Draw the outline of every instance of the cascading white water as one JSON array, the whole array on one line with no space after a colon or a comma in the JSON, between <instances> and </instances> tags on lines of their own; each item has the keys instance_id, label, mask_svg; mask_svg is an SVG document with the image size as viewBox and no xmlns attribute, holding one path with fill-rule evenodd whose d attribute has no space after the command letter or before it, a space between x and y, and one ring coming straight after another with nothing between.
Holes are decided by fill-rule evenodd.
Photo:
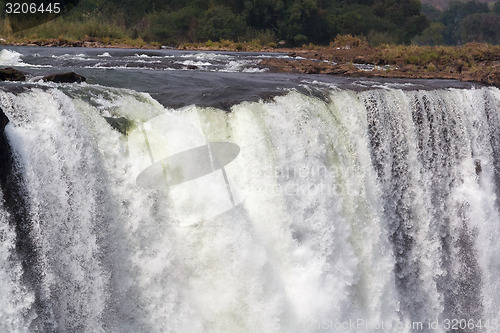
<instances>
[{"instance_id":1,"label":"cascading white water","mask_svg":"<svg viewBox=\"0 0 500 333\"><path fill-rule=\"evenodd\" d=\"M0 309L0 330L4 332L29 332L29 322L34 318L30 314L30 308L34 301L34 295L28 291L26 287L22 284L22 268L20 263L16 260L15 245L15 232L13 227L9 223L9 215L5 210L3 204L3 194L0 198L0 238L1 242L0 251L0 301L2 305Z\"/></svg>"},{"instance_id":2,"label":"cascading white water","mask_svg":"<svg viewBox=\"0 0 500 333\"><path fill-rule=\"evenodd\" d=\"M0 208L0 268L1 330L12 332L280 332L447 332L447 319L472 320L475 326L460 330L476 332L480 320L483 332L495 332L500 312L500 262L496 257L500 233L498 199L500 182L500 91L494 88L405 91L394 89L358 91L330 89L323 100L293 91L266 102L245 102L232 107L231 112L194 106L173 110L164 108L146 94L111 88L85 86L66 90L32 88L21 94L0 92L0 106L10 120L5 131L14 155L30 231L28 236L36 264L24 273L15 228L16 223L4 208ZM233 142L241 148L238 157L225 166L225 176L219 172L166 189L142 188L136 182L138 175L155 161L209 142ZM111 128L103 116L125 117L136 123L126 136ZM205 213L218 204L225 213L214 217ZM235 196L228 202L227 190Z\"/></svg>"}]
</instances>

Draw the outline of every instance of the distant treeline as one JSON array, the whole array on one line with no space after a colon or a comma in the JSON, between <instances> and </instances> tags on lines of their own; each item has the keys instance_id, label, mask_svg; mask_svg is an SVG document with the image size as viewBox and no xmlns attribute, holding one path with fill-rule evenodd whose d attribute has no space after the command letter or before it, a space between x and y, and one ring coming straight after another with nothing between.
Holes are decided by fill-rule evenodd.
<instances>
[{"instance_id":1,"label":"distant treeline","mask_svg":"<svg viewBox=\"0 0 500 333\"><path fill-rule=\"evenodd\" d=\"M495 44L500 44L500 2L487 4L474 1L468 2L452 2L446 11L440 11L431 6L427 5L422 5L422 13L425 14L431 23L421 34L413 40L415 43L423 45L439 45L446 44L451 45L462 44L473 41Z\"/></svg>"},{"instance_id":2,"label":"distant treeline","mask_svg":"<svg viewBox=\"0 0 500 333\"><path fill-rule=\"evenodd\" d=\"M421 13L421 6L419 0L342 0L336 1L324 0L135 0L80 0L78 6L69 13L46 26L42 26L20 33L25 36L36 35L41 38L56 37L62 35L66 38L83 38L82 34L92 37L131 38L141 38L145 41L155 41L174 46L183 43L190 42L230 40L235 41L250 41L258 38L264 44L285 41L290 45L301 45L307 43L327 44L338 34L362 35L374 42L408 43L428 26L428 21ZM1 8L9 0L0 0Z\"/></svg>"},{"instance_id":3,"label":"distant treeline","mask_svg":"<svg viewBox=\"0 0 500 333\"><path fill-rule=\"evenodd\" d=\"M416 0L342 0L336 1L324 0L201 0L179 1L149 0L151 3L139 8L129 13L155 8L147 22L150 26L146 30L138 31L144 38L163 41L173 44L183 41L196 41L228 39L233 40L250 40L256 38L265 42L282 40L294 45L300 45L311 42L321 44L328 43L338 34L362 35L375 39L386 39L398 43L407 43L416 35L425 29L428 23L426 19L420 12L420 2ZM124 0L136 5L136 0Z\"/></svg>"},{"instance_id":4,"label":"distant treeline","mask_svg":"<svg viewBox=\"0 0 500 333\"><path fill-rule=\"evenodd\" d=\"M413 41L422 44L460 43L474 39L498 43L499 23L498 5L491 12L485 4L454 4L445 12L436 12L427 8L424 16L419 0L80 0L77 7L54 21L19 33L19 37L34 38L57 38L80 39L87 37L131 39L176 46L183 43L229 40L234 41L258 41L261 45L274 44L284 41L288 46L299 46L310 43L327 44L339 34L348 34L362 36L372 45L383 43L408 44ZM5 22L0 28L0 34L6 34ZM1 9L9 0L0 0Z\"/></svg>"}]
</instances>

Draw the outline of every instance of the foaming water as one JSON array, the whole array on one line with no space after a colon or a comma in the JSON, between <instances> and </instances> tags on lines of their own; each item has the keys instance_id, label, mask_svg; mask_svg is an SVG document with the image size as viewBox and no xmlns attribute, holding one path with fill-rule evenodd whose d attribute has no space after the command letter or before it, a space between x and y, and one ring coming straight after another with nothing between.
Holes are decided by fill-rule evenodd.
<instances>
[{"instance_id":1,"label":"foaming water","mask_svg":"<svg viewBox=\"0 0 500 333\"><path fill-rule=\"evenodd\" d=\"M23 60L23 54L13 50L6 49L2 49L1 51L0 49L0 66L28 67L39 68L48 67L52 67L51 65L37 64L31 64Z\"/></svg>"},{"instance_id":2,"label":"foaming water","mask_svg":"<svg viewBox=\"0 0 500 333\"><path fill-rule=\"evenodd\" d=\"M9 66L50 67L64 67L95 68L112 70L117 69L132 71L139 69L150 71L164 71L168 70L210 72L259 72L264 70L258 65L263 58L270 57L271 53L229 53L212 53L175 50L136 50L77 48L52 48L48 49L41 47L9 47L0 51L0 65ZM272 56L280 57L282 55L278 53Z\"/></svg>"},{"instance_id":3,"label":"foaming water","mask_svg":"<svg viewBox=\"0 0 500 333\"><path fill-rule=\"evenodd\" d=\"M14 227L10 222L10 215L3 207L3 194L0 198L0 237L1 241L0 250L0 301L2 305L0 309L0 329L5 332L30 332L29 327L30 322L34 319L34 312L30 309L34 301L34 296L23 283L22 278L22 266L16 254L16 236Z\"/></svg>"},{"instance_id":4,"label":"foaming water","mask_svg":"<svg viewBox=\"0 0 500 333\"><path fill-rule=\"evenodd\" d=\"M21 59L22 54L15 51L4 49L0 51L0 65L3 66L26 66Z\"/></svg>"},{"instance_id":5,"label":"foaming water","mask_svg":"<svg viewBox=\"0 0 500 333\"><path fill-rule=\"evenodd\" d=\"M81 332L446 332L446 319L464 319L491 323L483 332L497 332L492 322L500 315L498 240L500 235L498 197L499 180L500 94L497 88L417 90L379 89L349 90L323 84L321 98L296 90L265 100L236 103L227 112L213 107L190 106L177 109L165 108L147 94L90 85L39 89L34 87L20 93L0 92L0 106L11 121L6 129L26 207L29 240L35 257L31 275L23 270L23 257L17 255L15 223L6 208L0 207L2 245L0 269L3 329L8 331ZM212 142L230 142L240 147L238 157L212 172L176 185L141 187L136 178L154 163ZM132 124L125 135L112 128L104 117L126 117Z\"/></svg>"}]
</instances>

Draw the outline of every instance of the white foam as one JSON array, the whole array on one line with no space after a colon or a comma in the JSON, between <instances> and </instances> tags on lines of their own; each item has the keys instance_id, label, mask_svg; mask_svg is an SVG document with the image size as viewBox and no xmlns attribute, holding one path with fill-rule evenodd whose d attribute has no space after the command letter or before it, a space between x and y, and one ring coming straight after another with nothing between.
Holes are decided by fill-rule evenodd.
<instances>
[{"instance_id":1,"label":"white foam","mask_svg":"<svg viewBox=\"0 0 500 333\"><path fill-rule=\"evenodd\" d=\"M143 58L148 58L151 57L145 54L137 54L137 53L133 56Z\"/></svg>"},{"instance_id":2,"label":"white foam","mask_svg":"<svg viewBox=\"0 0 500 333\"><path fill-rule=\"evenodd\" d=\"M235 57L233 56L224 54L212 53L196 53L192 54L187 54L180 56L183 58L194 58L200 60L220 60L225 61L228 59L232 59Z\"/></svg>"},{"instance_id":3,"label":"white foam","mask_svg":"<svg viewBox=\"0 0 500 333\"><path fill-rule=\"evenodd\" d=\"M4 49L0 51L0 66L27 66L27 64L23 63L22 58L21 60L22 54L15 51L13 51L6 49Z\"/></svg>"},{"instance_id":4,"label":"white foam","mask_svg":"<svg viewBox=\"0 0 500 333\"><path fill-rule=\"evenodd\" d=\"M253 67L249 68L244 68L242 71L242 72L247 73L263 73L269 71L269 69L267 68L262 68Z\"/></svg>"},{"instance_id":5,"label":"white foam","mask_svg":"<svg viewBox=\"0 0 500 333\"><path fill-rule=\"evenodd\" d=\"M259 61L253 60L232 60L225 64L224 63L224 67L219 71L224 72L238 72L245 71L243 70L249 67L247 66L257 65Z\"/></svg>"},{"instance_id":6,"label":"white foam","mask_svg":"<svg viewBox=\"0 0 500 333\"><path fill-rule=\"evenodd\" d=\"M19 53L18 52L5 49L4 49L0 51L0 66L6 66L25 67L29 67L48 68L53 67L50 65L35 65L27 63L22 60L23 54ZM34 56L36 57L36 53Z\"/></svg>"},{"instance_id":7,"label":"white foam","mask_svg":"<svg viewBox=\"0 0 500 333\"><path fill-rule=\"evenodd\" d=\"M252 332L342 332L342 323L363 321L360 332L413 332L397 326L408 322L415 316L424 322L445 316L445 297L452 295L463 303L480 298L482 314L494 318L500 315L499 248L500 227L496 199L494 160L490 131L497 131L500 93L495 87L472 90L453 89L436 91L368 90L360 92L332 89L326 101L293 91L266 102L246 102L233 106L231 112L194 106L176 110L165 109L148 95L127 90L95 86L92 98L71 99L57 90L32 90L17 96L0 92L0 104L12 121L8 131L19 160L36 237L37 250L43 255L42 293L61 331L86 326L93 332ZM156 161L208 142L231 142L240 146L240 154L225 167L226 176L217 173L171 191L139 188L135 177ZM6 240L0 248L0 288L9 305L3 313L13 324L5 329L25 327L16 321L32 299L12 307L23 296L13 267L21 267L8 259L15 237L13 230L4 223L0 225ZM479 295L470 295L459 289L447 291L443 278L460 278L461 269L476 269L481 278ZM216 212L205 206L210 201L225 209L229 207L228 188L238 193L243 205L228 215L211 218ZM127 117L138 125L128 136L118 133L101 116ZM401 222L412 241L411 251L395 251L388 238L401 230L396 222ZM407 255L409 260L401 263L407 270L395 274L395 255ZM467 266L458 250L468 251L478 265ZM413 279L414 285L398 291L396 279ZM476 175L473 159L481 159L483 171ZM464 236L471 237L472 248L460 248ZM212 193L190 202L192 192ZM443 238L451 239L449 251L442 251ZM335 89L318 81L302 82ZM423 114L427 116L417 123L412 117ZM375 329L383 320L387 329ZM471 233L461 234L466 223ZM437 144L441 135L450 135ZM217 218L217 227L208 227ZM90 93L87 86L79 92Z\"/></svg>"},{"instance_id":8,"label":"white foam","mask_svg":"<svg viewBox=\"0 0 500 333\"><path fill-rule=\"evenodd\" d=\"M177 64L181 64L186 66L190 66L190 65L194 66L203 67L210 66L213 64L209 62L196 61L190 60L186 60L181 62L176 62Z\"/></svg>"},{"instance_id":9,"label":"white foam","mask_svg":"<svg viewBox=\"0 0 500 333\"><path fill-rule=\"evenodd\" d=\"M79 54L69 54L57 55L53 55L51 56L52 58L68 60L86 60L88 59L86 55L81 53Z\"/></svg>"},{"instance_id":10,"label":"white foam","mask_svg":"<svg viewBox=\"0 0 500 333\"><path fill-rule=\"evenodd\" d=\"M28 291L26 287L22 282L22 278L23 270L21 262L17 259L16 250L16 235L14 226L12 223L11 216L5 211L3 203L3 195L0 191L0 236L1 240L0 245L0 301L2 305L0 308L0 330L4 332L30 332L30 326L31 322L34 318L34 314L30 312L30 308L34 306L35 297L32 291ZM9 131L11 126L7 126L7 132Z\"/></svg>"}]
</instances>

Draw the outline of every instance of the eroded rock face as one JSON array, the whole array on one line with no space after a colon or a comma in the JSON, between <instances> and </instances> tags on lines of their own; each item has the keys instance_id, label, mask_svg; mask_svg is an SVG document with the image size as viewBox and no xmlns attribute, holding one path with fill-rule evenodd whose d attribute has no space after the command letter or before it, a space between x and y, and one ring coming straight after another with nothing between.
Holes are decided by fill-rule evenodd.
<instances>
[{"instance_id":1,"label":"eroded rock face","mask_svg":"<svg viewBox=\"0 0 500 333\"><path fill-rule=\"evenodd\" d=\"M4 132L5 127L9 122L9 120L0 107L0 175L4 175L7 173L10 161L10 149L8 145L7 139ZM0 187L3 183L0 178Z\"/></svg>"},{"instance_id":2,"label":"eroded rock face","mask_svg":"<svg viewBox=\"0 0 500 333\"><path fill-rule=\"evenodd\" d=\"M0 69L0 81L25 81L26 79L25 74L18 70L10 67L6 68L4 68Z\"/></svg>"},{"instance_id":3,"label":"eroded rock face","mask_svg":"<svg viewBox=\"0 0 500 333\"><path fill-rule=\"evenodd\" d=\"M42 80L46 82L65 83L80 83L86 81L85 77L75 73L76 72L66 72L68 73L63 73L51 74L43 77Z\"/></svg>"},{"instance_id":4,"label":"eroded rock face","mask_svg":"<svg viewBox=\"0 0 500 333\"><path fill-rule=\"evenodd\" d=\"M2 109L0 107L0 133L3 133L5 126L9 123L9 119L7 117L4 113Z\"/></svg>"}]
</instances>

